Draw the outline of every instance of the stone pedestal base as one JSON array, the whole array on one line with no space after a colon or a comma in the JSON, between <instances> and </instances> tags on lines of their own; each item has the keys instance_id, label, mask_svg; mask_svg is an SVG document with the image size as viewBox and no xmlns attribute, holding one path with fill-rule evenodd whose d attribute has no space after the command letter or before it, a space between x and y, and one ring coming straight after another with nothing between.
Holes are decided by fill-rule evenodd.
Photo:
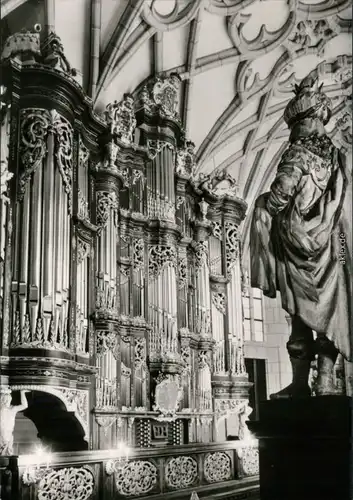
<instances>
[{"instance_id":1,"label":"stone pedestal base","mask_svg":"<svg viewBox=\"0 0 353 500\"><path fill-rule=\"evenodd\" d=\"M281 400L267 401L260 405L260 420L255 422L248 422L248 427L259 441L260 479L260 500L351 500L352 453L351 434L352 399L344 396L326 396L297 400Z\"/></svg>"}]
</instances>

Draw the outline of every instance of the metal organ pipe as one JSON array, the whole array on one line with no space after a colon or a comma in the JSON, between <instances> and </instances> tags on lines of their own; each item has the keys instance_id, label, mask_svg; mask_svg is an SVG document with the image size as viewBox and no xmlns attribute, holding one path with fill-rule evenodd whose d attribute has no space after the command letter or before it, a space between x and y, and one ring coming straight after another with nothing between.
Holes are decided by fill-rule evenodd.
<instances>
[{"instance_id":1,"label":"metal organ pipe","mask_svg":"<svg viewBox=\"0 0 353 500\"><path fill-rule=\"evenodd\" d=\"M243 332L242 307L241 272L239 258L233 264L230 273L230 281L227 286L228 302L232 304L232 307L228 309L229 319L229 330L230 338L234 338L235 340L233 347L231 347L232 358L231 359L231 365L236 367L234 372L237 374L242 374L246 372L244 363L243 350L244 339ZM235 350L234 344L237 348Z\"/></svg>"}]
</instances>

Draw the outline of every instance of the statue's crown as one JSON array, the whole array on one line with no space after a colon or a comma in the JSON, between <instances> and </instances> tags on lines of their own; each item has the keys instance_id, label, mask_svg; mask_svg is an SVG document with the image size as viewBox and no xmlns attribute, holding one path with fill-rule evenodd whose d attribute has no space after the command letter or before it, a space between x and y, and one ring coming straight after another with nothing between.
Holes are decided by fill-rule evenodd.
<instances>
[{"instance_id":1,"label":"statue's crown","mask_svg":"<svg viewBox=\"0 0 353 500\"><path fill-rule=\"evenodd\" d=\"M284 119L290 128L297 122L308 117L315 117L322 118L322 110L325 108L331 111L331 101L322 91L323 84L318 85L318 79L314 78L309 75L299 85L295 85L294 90L295 96L288 104L284 113Z\"/></svg>"},{"instance_id":2,"label":"statue's crown","mask_svg":"<svg viewBox=\"0 0 353 500\"><path fill-rule=\"evenodd\" d=\"M5 387L5 386L0 388L0 394L3 395L11 395L12 393L11 389L9 387Z\"/></svg>"}]
</instances>

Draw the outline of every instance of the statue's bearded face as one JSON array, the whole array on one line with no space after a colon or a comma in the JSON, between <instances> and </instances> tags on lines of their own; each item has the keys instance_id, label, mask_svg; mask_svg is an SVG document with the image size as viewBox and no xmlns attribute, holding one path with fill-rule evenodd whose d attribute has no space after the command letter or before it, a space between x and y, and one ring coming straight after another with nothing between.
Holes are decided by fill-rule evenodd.
<instances>
[{"instance_id":1,"label":"statue's bearded face","mask_svg":"<svg viewBox=\"0 0 353 500\"><path fill-rule=\"evenodd\" d=\"M12 398L11 394L2 394L0 397L1 407L5 407L8 408L11 406L11 402Z\"/></svg>"}]
</instances>

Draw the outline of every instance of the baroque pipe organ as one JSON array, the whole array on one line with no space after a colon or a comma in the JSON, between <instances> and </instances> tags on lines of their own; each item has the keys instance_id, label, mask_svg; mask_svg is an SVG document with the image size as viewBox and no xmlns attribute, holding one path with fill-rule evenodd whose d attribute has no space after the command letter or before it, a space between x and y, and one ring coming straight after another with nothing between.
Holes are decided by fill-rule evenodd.
<instances>
[{"instance_id":1,"label":"baroque pipe organ","mask_svg":"<svg viewBox=\"0 0 353 500\"><path fill-rule=\"evenodd\" d=\"M45 394L60 401L66 411L78 422L81 432L77 445L94 449L114 448L121 441L137 447L222 441L230 434L244 435L244 414L248 416L248 393L250 386L244 364L239 229L246 212L246 203L237 197L237 184L226 172L197 175L193 142L187 139L178 112L179 76L157 77L131 95L125 95L122 101L111 103L101 117L94 112L92 101L84 94L60 48L60 39L52 33L42 46L37 33L27 33L26 48L22 48L23 40L10 39L3 60L2 131L1 183L1 303L2 363L1 384L11 390L30 390L28 414L38 426L44 425L36 411ZM47 427L41 433L54 449L65 449L61 437Z\"/></svg>"}]
</instances>

